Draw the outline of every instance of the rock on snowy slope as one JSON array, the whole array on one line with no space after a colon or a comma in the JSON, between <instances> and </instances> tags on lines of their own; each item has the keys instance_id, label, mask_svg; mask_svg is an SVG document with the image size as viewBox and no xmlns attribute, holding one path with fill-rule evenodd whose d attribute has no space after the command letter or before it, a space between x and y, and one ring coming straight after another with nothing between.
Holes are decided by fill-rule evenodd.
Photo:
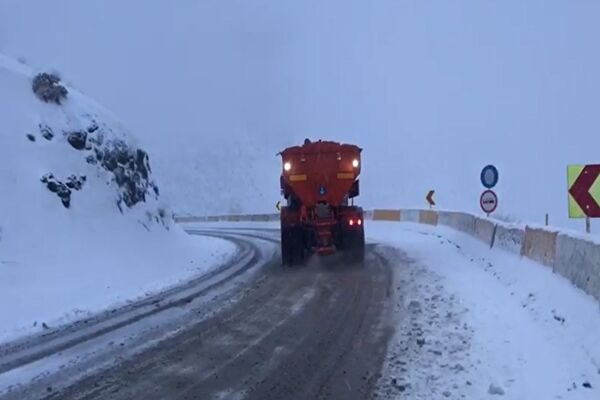
<instances>
[{"instance_id":1,"label":"rock on snowy slope","mask_svg":"<svg viewBox=\"0 0 600 400\"><path fill-rule=\"evenodd\" d=\"M68 95L68 91L60 82L60 78L58 75L50 73L39 73L33 79L32 88L37 97L44 102L53 102L59 105Z\"/></svg>"}]
</instances>

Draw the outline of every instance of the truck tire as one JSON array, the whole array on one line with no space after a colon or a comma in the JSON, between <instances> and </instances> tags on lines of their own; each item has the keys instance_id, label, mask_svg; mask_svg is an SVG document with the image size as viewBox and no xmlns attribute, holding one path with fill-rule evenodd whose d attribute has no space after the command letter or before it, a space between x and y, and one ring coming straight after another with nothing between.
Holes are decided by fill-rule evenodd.
<instances>
[{"instance_id":1,"label":"truck tire","mask_svg":"<svg viewBox=\"0 0 600 400\"><path fill-rule=\"evenodd\" d=\"M296 228L294 235L295 240L294 244L295 256L296 263L299 265L303 264L305 260L306 250L305 248L304 237L302 228Z\"/></svg>"},{"instance_id":2,"label":"truck tire","mask_svg":"<svg viewBox=\"0 0 600 400\"><path fill-rule=\"evenodd\" d=\"M293 264L293 255L291 251L290 238L289 232L288 232L290 228L285 228L281 227L281 248L282 266L284 267L289 266Z\"/></svg>"},{"instance_id":3,"label":"truck tire","mask_svg":"<svg viewBox=\"0 0 600 400\"><path fill-rule=\"evenodd\" d=\"M281 246L282 262L283 266L292 266L302 264L305 258L305 246L304 242L303 231L301 227L287 227L281 229Z\"/></svg>"}]
</instances>

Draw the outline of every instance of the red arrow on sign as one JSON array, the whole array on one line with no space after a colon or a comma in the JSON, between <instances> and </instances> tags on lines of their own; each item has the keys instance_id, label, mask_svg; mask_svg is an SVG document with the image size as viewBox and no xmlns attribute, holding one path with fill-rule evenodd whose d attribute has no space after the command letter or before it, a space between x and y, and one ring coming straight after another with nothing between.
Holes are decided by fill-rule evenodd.
<instances>
[{"instance_id":1,"label":"red arrow on sign","mask_svg":"<svg viewBox=\"0 0 600 400\"><path fill-rule=\"evenodd\" d=\"M427 195L426 198L426 199L430 206L434 207L436 203L435 202L433 199L433 196L435 192L435 190L430 190Z\"/></svg>"},{"instance_id":2,"label":"red arrow on sign","mask_svg":"<svg viewBox=\"0 0 600 400\"><path fill-rule=\"evenodd\" d=\"M600 206L592 196L590 190L595 181L600 175L600 165L586 165L573 184L569 191L570 194L580 207L586 216L594 218L600 218Z\"/></svg>"}]
</instances>

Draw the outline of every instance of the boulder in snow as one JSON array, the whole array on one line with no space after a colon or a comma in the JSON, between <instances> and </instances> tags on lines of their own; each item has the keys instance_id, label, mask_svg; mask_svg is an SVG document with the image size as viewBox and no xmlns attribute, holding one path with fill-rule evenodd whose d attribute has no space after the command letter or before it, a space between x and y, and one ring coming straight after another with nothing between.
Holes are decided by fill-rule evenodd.
<instances>
[{"instance_id":1,"label":"boulder in snow","mask_svg":"<svg viewBox=\"0 0 600 400\"><path fill-rule=\"evenodd\" d=\"M87 136L87 132L71 132L67 134L67 140L68 142L74 149L79 150L83 150L86 148Z\"/></svg>"},{"instance_id":2,"label":"boulder in snow","mask_svg":"<svg viewBox=\"0 0 600 400\"><path fill-rule=\"evenodd\" d=\"M45 184L48 190L53 193L56 193L65 208L70 208L72 190L80 190L87 178L84 176L77 177L73 175L69 176L66 183L64 183L59 180L55 178L53 174L50 173L45 175L41 178L41 182Z\"/></svg>"},{"instance_id":3,"label":"boulder in snow","mask_svg":"<svg viewBox=\"0 0 600 400\"><path fill-rule=\"evenodd\" d=\"M54 136L54 134L52 130L49 126L41 124L40 123L39 129L42 136L43 137L47 140L50 141Z\"/></svg>"},{"instance_id":4,"label":"boulder in snow","mask_svg":"<svg viewBox=\"0 0 600 400\"><path fill-rule=\"evenodd\" d=\"M67 99L68 91L64 86L60 84L60 79L56 74L48 73L39 73L33 79L32 86L32 90L39 99L47 103L51 102L61 105L62 100Z\"/></svg>"},{"instance_id":5,"label":"boulder in snow","mask_svg":"<svg viewBox=\"0 0 600 400\"><path fill-rule=\"evenodd\" d=\"M489 387L488 392L491 395L499 395L501 396L505 394L505 393L504 389L500 386L492 383Z\"/></svg>"}]
</instances>

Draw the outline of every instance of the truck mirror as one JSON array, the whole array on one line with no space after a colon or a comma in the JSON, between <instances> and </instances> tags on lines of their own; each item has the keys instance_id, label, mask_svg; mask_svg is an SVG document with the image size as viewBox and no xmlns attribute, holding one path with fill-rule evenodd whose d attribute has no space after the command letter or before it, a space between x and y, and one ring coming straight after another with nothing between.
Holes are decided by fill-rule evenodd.
<instances>
[{"instance_id":1,"label":"truck mirror","mask_svg":"<svg viewBox=\"0 0 600 400\"><path fill-rule=\"evenodd\" d=\"M348 194L349 198L353 198L359 196L359 180L356 180L350 189Z\"/></svg>"}]
</instances>

